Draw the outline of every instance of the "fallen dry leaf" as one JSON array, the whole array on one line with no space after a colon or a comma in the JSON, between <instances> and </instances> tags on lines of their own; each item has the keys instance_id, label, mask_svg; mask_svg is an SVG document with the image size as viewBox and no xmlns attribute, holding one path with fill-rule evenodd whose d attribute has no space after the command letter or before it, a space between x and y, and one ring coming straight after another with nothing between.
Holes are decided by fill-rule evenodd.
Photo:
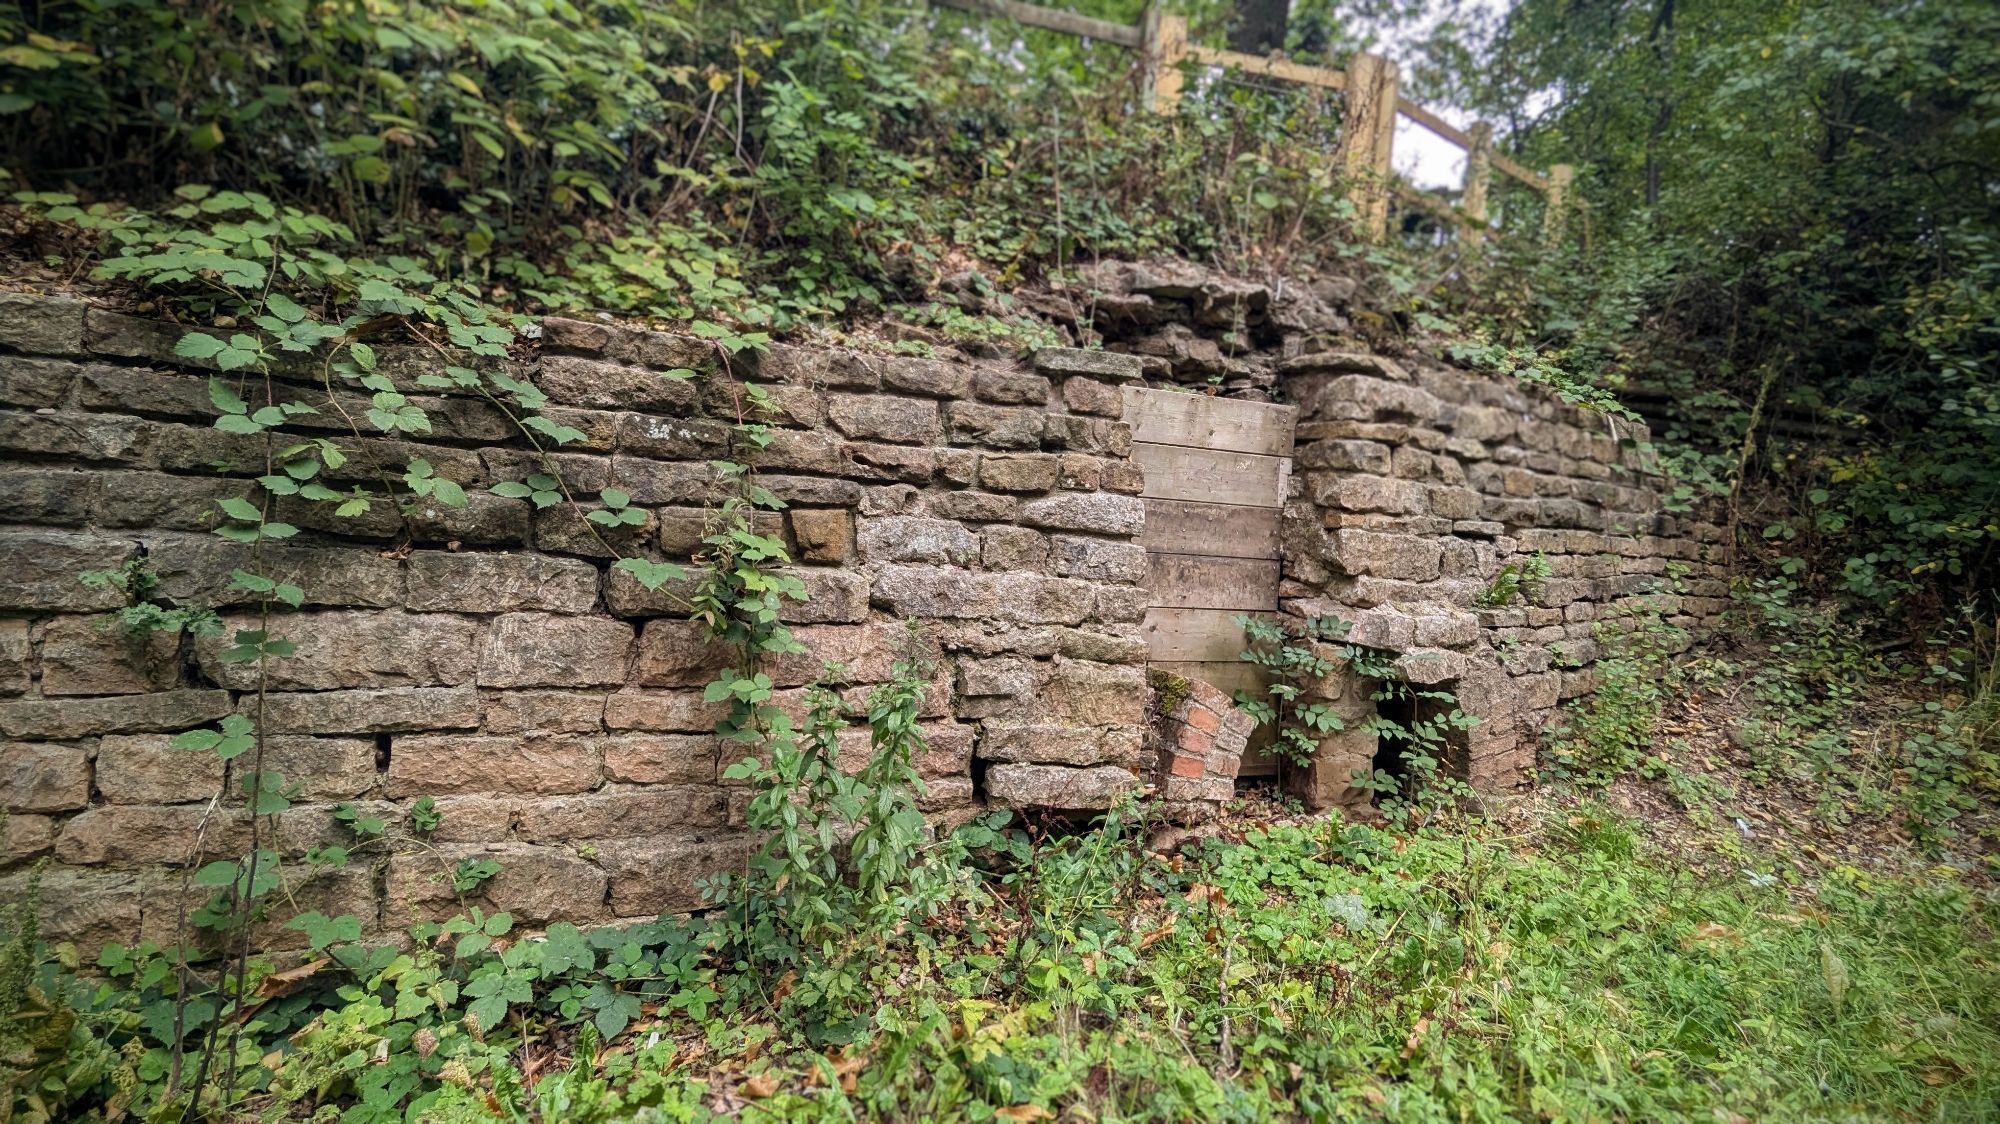
<instances>
[{"instance_id":1,"label":"fallen dry leaf","mask_svg":"<svg viewBox=\"0 0 2000 1124\"><path fill-rule=\"evenodd\" d=\"M740 1092L749 1097L756 1099L764 1099L772 1096L778 1091L778 1082L776 1076L767 1072L747 1077L739 1087Z\"/></svg>"},{"instance_id":2,"label":"fallen dry leaf","mask_svg":"<svg viewBox=\"0 0 2000 1124\"><path fill-rule=\"evenodd\" d=\"M1053 1114L1046 1109L1032 1104L1022 1104L999 1109L995 1111L995 1117L1012 1121L1035 1121L1053 1118Z\"/></svg>"}]
</instances>

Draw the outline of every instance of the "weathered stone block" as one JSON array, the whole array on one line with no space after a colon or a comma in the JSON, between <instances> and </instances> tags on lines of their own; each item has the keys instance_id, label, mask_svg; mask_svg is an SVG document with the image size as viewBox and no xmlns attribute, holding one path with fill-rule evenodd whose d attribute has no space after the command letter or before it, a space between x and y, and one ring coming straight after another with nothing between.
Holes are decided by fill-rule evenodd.
<instances>
[{"instance_id":1,"label":"weathered stone block","mask_svg":"<svg viewBox=\"0 0 2000 1124\"><path fill-rule=\"evenodd\" d=\"M912 639L904 628L888 621L865 624L822 624L801 626L793 630L793 636L806 650L802 653L766 656L762 669L781 687L799 686L818 678L828 663L839 666L841 678L853 683L878 683L890 678L895 660L911 646Z\"/></svg>"},{"instance_id":2,"label":"weathered stone block","mask_svg":"<svg viewBox=\"0 0 2000 1124\"><path fill-rule=\"evenodd\" d=\"M1121 796L1138 788L1141 782L1131 771L1113 766L1072 768L1055 764L995 764L987 771L986 786L988 799L1013 808L1044 808L1069 811L1091 811L1109 808Z\"/></svg>"},{"instance_id":3,"label":"weathered stone block","mask_svg":"<svg viewBox=\"0 0 2000 1124\"><path fill-rule=\"evenodd\" d=\"M1031 573L1013 572L981 576L993 609L986 614L1000 620L1025 624L1077 624L1089 617L1096 603L1098 586L1081 580L1047 577Z\"/></svg>"},{"instance_id":4,"label":"weathered stone block","mask_svg":"<svg viewBox=\"0 0 2000 1124\"><path fill-rule=\"evenodd\" d=\"M114 735L99 740L96 763L96 787L106 801L116 804L174 804L208 800L222 792L226 767L223 761L210 752L173 749L171 735Z\"/></svg>"},{"instance_id":5,"label":"weathered stone block","mask_svg":"<svg viewBox=\"0 0 2000 1124\"><path fill-rule=\"evenodd\" d=\"M1137 356L1110 352L1059 347L1043 347L1034 352L1030 360L1038 371L1057 376L1085 376L1119 382L1138 379L1143 375L1143 364Z\"/></svg>"},{"instance_id":6,"label":"weathered stone block","mask_svg":"<svg viewBox=\"0 0 2000 1124\"><path fill-rule=\"evenodd\" d=\"M710 639L706 626L693 620L677 619L656 619L647 622L639 637L632 681L642 686L704 686L730 665L735 656L730 647Z\"/></svg>"},{"instance_id":7,"label":"weathered stone block","mask_svg":"<svg viewBox=\"0 0 2000 1124\"><path fill-rule=\"evenodd\" d=\"M1012 497L972 491L954 491L930 494L926 502L926 510L939 518L984 523L1007 522L1016 517L1019 503Z\"/></svg>"},{"instance_id":8,"label":"weathered stone block","mask_svg":"<svg viewBox=\"0 0 2000 1124\"><path fill-rule=\"evenodd\" d=\"M58 832L59 822L54 817L21 813L9 813L0 824L0 865L10 865L47 854L52 847ZM13 894L7 900L18 900L18 894L0 880L0 894Z\"/></svg>"},{"instance_id":9,"label":"weathered stone block","mask_svg":"<svg viewBox=\"0 0 2000 1124\"><path fill-rule=\"evenodd\" d=\"M1035 449L1041 446L1045 415L1042 409L993 406L968 402L953 402L945 408L952 444L973 445L1001 449Z\"/></svg>"},{"instance_id":10,"label":"weathered stone block","mask_svg":"<svg viewBox=\"0 0 2000 1124\"><path fill-rule=\"evenodd\" d=\"M1131 455L1132 443L1130 426L1124 422L1104 418L1075 415L1047 415L1044 430L1044 447L1121 458Z\"/></svg>"},{"instance_id":11,"label":"weathered stone block","mask_svg":"<svg viewBox=\"0 0 2000 1124\"><path fill-rule=\"evenodd\" d=\"M536 613L517 613L499 616L489 628L477 678L482 687L574 687L615 686L624 683L632 649L634 628L625 622L594 617L578 617Z\"/></svg>"},{"instance_id":12,"label":"weathered stone block","mask_svg":"<svg viewBox=\"0 0 2000 1124\"><path fill-rule=\"evenodd\" d=\"M627 412L617 416L615 441L618 451L660 460L701 460L722 457L729 451L732 429L727 423L714 419L679 417L664 417L654 414Z\"/></svg>"},{"instance_id":13,"label":"weathered stone block","mask_svg":"<svg viewBox=\"0 0 2000 1124\"><path fill-rule=\"evenodd\" d=\"M610 840L597 846L597 862L609 875L611 909L619 916L641 916L692 911L705 904L695 883L724 869L739 869L757 845L753 837L743 833L725 832L690 832L648 839Z\"/></svg>"},{"instance_id":14,"label":"weathered stone block","mask_svg":"<svg viewBox=\"0 0 2000 1124\"><path fill-rule=\"evenodd\" d=\"M1104 582L1138 582L1144 580L1148 572L1148 561L1144 548L1135 544L1057 534L1051 538L1051 558L1054 574L1065 577L1075 577Z\"/></svg>"},{"instance_id":15,"label":"weathered stone block","mask_svg":"<svg viewBox=\"0 0 2000 1124\"><path fill-rule=\"evenodd\" d=\"M986 368L979 371L973 381L973 393L983 401L1006 404L1045 406L1050 398L1051 384L1047 378L1014 370L999 368Z\"/></svg>"},{"instance_id":16,"label":"weathered stone block","mask_svg":"<svg viewBox=\"0 0 2000 1124\"><path fill-rule=\"evenodd\" d=\"M175 687L179 677L179 636L165 633L132 634L123 629L113 615L58 617L41 629L43 696L138 694Z\"/></svg>"},{"instance_id":17,"label":"weathered stone block","mask_svg":"<svg viewBox=\"0 0 2000 1124\"><path fill-rule=\"evenodd\" d=\"M688 733L712 731L729 710L725 703L706 703L700 690L678 691L642 691L628 688L608 695L605 704L605 727L613 731L682 732Z\"/></svg>"},{"instance_id":18,"label":"weathered stone block","mask_svg":"<svg viewBox=\"0 0 2000 1124\"><path fill-rule=\"evenodd\" d=\"M271 621L270 635L297 644L295 657L269 660L264 667L271 688L317 690L368 687L452 685L471 682L477 663L479 624L454 615L331 611L280 617ZM195 648L201 669L216 682L237 690L254 690L259 679L257 663L226 663L220 658L239 630L257 630L261 624L254 614L234 613L225 615L222 635L198 638Z\"/></svg>"},{"instance_id":19,"label":"weathered stone block","mask_svg":"<svg viewBox=\"0 0 2000 1124\"><path fill-rule=\"evenodd\" d=\"M883 389L937 398L956 398L966 396L970 383L970 372L962 366L947 361L905 357L894 357L878 361Z\"/></svg>"},{"instance_id":20,"label":"weathered stone block","mask_svg":"<svg viewBox=\"0 0 2000 1124\"><path fill-rule=\"evenodd\" d=\"M450 688L401 688L301 693L271 693L263 702L267 733L334 734L473 729L480 724L482 710L477 692L469 686ZM226 714L226 692L212 692L223 699ZM206 718L184 724L193 726ZM246 699L245 709L255 702Z\"/></svg>"},{"instance_id":21,"label":"weathered stone block","mask_svg":"<svg viewBox=\"0 0 2000 1124\"><path fill-rule=\"evenodd\" d=\"M573 614L589 613L597 601L599 575L596 567L578 560L526 555L481 553L467 554L428 551L413 553L408 562L408 605L413 610L486 613L537 610Z\"/></svg>"},{"instance_id":22,"label":"weathered stone block","mask_svg":"<svg viewBox=\"0 0 2000 1124\"><path fill-rule=\"evenodd\" d=\"M1049 538L1039 532L1024 527L997 525L985 528L981 533L982 547L982 564L988 571L1042 571L1047 569L1049 556Z\"/></svg>"},{"instance_id":23,"label":"weathered stone block","mask_svg":"<svg viewBox=\"0 0 2000 1124\"><path fill-rule=\"evenodd\" d=\"M638 789L613 791L524 802L518 810L515 831L525 841L541 843L579 842L640 836L652 837L678 829L722 826L726 815L725 790L713 785L665 785Z\"/></svg>"},{"instance_id":24,"label":"weathered stone block","mask_svg":"<svg viewBox=\"0 0 2000 1124\"><path fill-rule=\"evenodd\" d=\"M874 443L850 442L840 446L841 467L837 470L845 475L860 479L886 481L899 480L909 484L927 484L936 472L936 454L932 449Z\"/></svg>"},{"instance_id":25,"label":"weathered stone block","mask_svg":"<svg viewBox=\"0 0 2000 1124\"><path fill-rule=\"evenodd\" d=\"M1407 535L1384 534L1349 528L1332 531L1327 537L1329 558L1343 573L1421 582L1434 580L1440 576L1441 545L1434 539Z\"/></svg>"},{"instance_id":26,"label":"weathered stone block","mask_svg":"<svg viewBox=\"0 0 2000 1124\"><path fill-rule=\"evenodd\" d=\"M929 445L938 443L942 435L938 404L931 401L888 396L839 394L829 396L827 406L828 418L841 433L850 438L896 444Z\"/></svg>"},{"instance_id":27,"label":"weathered stone block","mask_svg":"<svg viewBox=\"0 0 2000 1124\"><path fill-rule=\"evenodd\" d=\"M696 387L689 378L672 376L656 371L609 362L548 354L544 356L532 379L556 404L602 410L636 410L683 415L696 402Z\"/></svg>"},{"instance_id":28,"label":"weathered stone block","mask_svg":"<svg viewBox=\"0 0 2000 1124\"><path fill-rule=\"evenodd\" d=\"M490 734L549 733L594 733L602 728L606 696L600 693L547 690L496 691L486 697L484 732Z\"/></svg>"},{"instance_id":29,"label":"weathered stone block","mask_svg":"<svg viewBox=\"0 0 2000 1124\"><path fill-rule=\"evenodd\" d=\"M87 612L119 608L125 604L124 595L116 589L87 587L76 579L80 571L118 568L136 555L136 545L132 541L60 532L33 530L0 531L0 557L9 561L0 571L0 610Z\"/></svg>"},{"instance_id":30,"label":"weathered stone block","mask_svg":"<svg viewBox=\"0 0 2000 1124\"><path fill-rule=\"evenodd\" d=\"M787 517L802 560L809 562L842 563L850 559L853 553L853 517L849 511L835 509L800 509L789 512Z\"/></svg>"},{"instance_id":31,"label":"weathered stone block","mask_svg":"<svg viewBox=\"0 0 2000 1124\"><path fill-rule=\"evenodd\" d=\"M81 699L17 700L0 704L0 735L41 739L68 739L115 733L183 730L218 719L230 712L230 697L227 691L186 689L144 695Z\"/></svg>"},{"instance_id":32,"label":"weathered stone block","mask_svg":"<svg viewBox=\"0 0 2000 1124\"><path fill-rule=\"evenodd\" d=\"M1426 510L1427 495L1425 486L1416 482L1383 477L1313 473L1308 477L1314 500L1322 506L1352 511L1367 511L1393 513L1421 513Z\"/></svg>"},{"instance_id":33,"label":"weathered stone block","mask_svg":"<svg viewBox=\"0 0 2000 1124\"><path fill-rule=\"evenodd\" d=\"M236 856L249 842L247 823L240 814L215 813L203 802L167 806L110 805L91 808L67 820L61 828L53 850L56 862L75 865L130 865L179 863L191 857Z\"/></svg>"},{"instance_id":34,"label":"weathered stone block","mask_svg":"<svg viewBox=\"0 0 2000 1124\"><path fill-rule=\"evenodd\" d=\"M572 736L492 737L461 735L412 735L393 738L389 767L384 780L384 794L393 799L420 795L469 793L558 794L582 792L597 788L602 773L597 744L588 738Z\"/></svg>"},{"instance_id":35,"label":"weathered stone block","mask_svg":"<svg viewBox=\"0 0 2000 1124\"><path fill-rule=\"evenodd\" d=\"M1057 485L1061 468L1060 459L1052 454L987 454L980 458L979 479L982 487L993 491L1022 493L1050 491Z\"/></svg>"},{"instance_id":36,"label":"weathered stone block","mask_svg":"<svg viewBox=\"0 0 2000 1124\"><path fill-rule=\"evenodd\" d=\"M974 535L958 523L944 520L908 517L865 519L860 534L862 556L872 561L899 562L921 562L966 565L978 555L978 542Z\"/></svg>"},{"instance_id":37,"label":"weathered stone block","mask_svg":"<svg viewBox=\"0 0 2000 1124\"><path fill-rule=\"evenodd\" d=\"M143 875L127 872L66 869L59 866L47 871L41 882L40 937L48 942L67 941L77 945L82 956L92 958L106 943L130 943L136 934L157 935L161 941L172 941L173 911L171 900ZM23 901L30 872L21 871L0 878L0 901Z\"/></svg>"},{"instance_id":38,"label":"weathered stone block","mask_svg":"<svg viewBox=\"0 0 2000 1124\"><path fill-rule=\"evenodd\" d=\"M90 801L91 771L87 749L81 746L8 743L0 747L4 752L4 771L0 773L0 804L9 812L57 812L84 808Z\"/></svg>"},{"instance_id":39,"label":"weathered stone block","mask_svg":"<svg viewBox=\"0 0 2000 1124\"><path fill-rule=\"evenodd\" d=\"M856 623L867 619L870 585L868 576L847 570L794 568L783 572L801 580L808 593L805 601L787 601L781 606L779 616L786 624Z\"/></svg>"},{"instance_id":40,"label":"weathered stone block","mask_svg":"<svg viewBox=\"0 0 2000 1124\"><path fill-rule=\"evenodd\" d=\"M654 735L632 734L609 737L602 742L605 770L610 779L617 782L639 784L706 785L715 783L718 775L718 740L707 735Z\"/></svg>"},{"instance_id":41,"label":"weathered stone block","mask_svg":"<svg viewBox=\"0 0 2000 1124\"><path fill-rule=\"evenodd\" d=\"M31 657L28 622L24 620L0 620L0 695L18 695L29 690Z\"/></svg>"},{"instance_id":42,"label":"weathered stone block","mask_svg":"<svg viewBox=\"0 0 2000 1124\"><path fill-rule=\"evenodd\" d=\"M1388 446L1369 441L1351 440L1322 440L1307 444L1297 452L1296 464L1301 469L1324 469L1384 476L1389 475L1391 468L1391 452Z\"/></svg>"},{"instance_id":43,"label":"weathered stone block","mask_svg":"<svg viewBox=\"0 0 2000 1124\"><path fill-rule=\"evenodd\" d=\"M276 580L298 586L304 592L306 605L349 607L388 607L403 604L406 588L402 564L374 549L355 549L327 546L281 547L265 543L261 571ZM252 548L206 535L174 534L150 538L148 557L160 578L159 594L181 605L222 606L254 602L255 594L232 586L231 572L252 566ZM181 482L181 477L164 478Z\"/></svg>"},{"instance_id":44,"label":"weathered stone block","mask_svg":"<svg viewBox=\"0 0 2000 1124\"><path fill-rule=\"evenodd\" d=\"M0 293L0 346L23 352L43 354L79 354L83 349L84 319L88 306L82 302L60 297L7 293Z\"/></svg>"},{"instance_id":45,"label":"weathered stone block","mask_svg":"<svg viewBox=\"0 0 2000 1124\"><path fill-rule=\"evenodd\" d=\"M492 858L501 870L470 897L488 911L512 913L517 925L536 926L559 920L584 923L606 919L607 877L601 869L564 848L504 844L496 846L458 845L440 848L436 852L394 857L389 863L383 911L385 922L395 924L412 917L434 919L463 911L459 894L454 890L452 871L466 858Z\"/></svg>"},{"instance_id":46,"label":"weathered stone block","mask_svg":"<svg viewBox=\"0 0 2000 1124\"><path fill-rule=\"evenodd\" d=\"M1081 531L1107 535L1133 536L1143 531L1145 516L1144 502L1135 497L1102 493L1063 493L1030 501L1022 506L1021 521L1030 526Z\"/></svg>"},{"instance_id":47,"label":"weathered stone block","mask_svg":"<svg viewBox=\"0 0 2000 1124\"><path fill-rule=\"evenodd\" d=\"M1114 419L1121 418L1123 413L1123 393L1120 387L1086 377L1068 378L1063 385L1064 402L1070 410L1078 413L1098 415Z\"/></svg>"},{"instance_id":48,"label":"weathered stone block","mask_svg":"<svg viewBox=\"0 0 2000 1124\"><path fill-rule=\"evenodd\" d=\"M103 475L64 468L20 468L0 471L0 520L46 527L80 525L92 521L103 505ZM119 525L107 519L101 519L106 525Z\"/></svg>"}]
</instances>

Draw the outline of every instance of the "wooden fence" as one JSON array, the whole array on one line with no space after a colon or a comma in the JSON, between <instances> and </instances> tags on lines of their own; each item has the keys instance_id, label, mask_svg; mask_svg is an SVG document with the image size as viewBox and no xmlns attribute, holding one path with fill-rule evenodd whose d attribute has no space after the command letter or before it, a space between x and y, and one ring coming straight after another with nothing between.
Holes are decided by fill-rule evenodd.
<instances>
[{"instance_id":1,"label":"wooden fence","mask_svg":"<svg viewBox=\"0 0 2000 1124\"><path fill-rule=\"evenodd\" d=\"M1026 25L1115 45L1141 54L1151 109L1159 113L1174 113L1183 87L1183 61L1338 91L1344 96L1343 129L1334 162L1352 187L1362 232L1377 240L1386 234L1391 192L1451 222L1463 237L1477 241L1487 229L1490 180L1495 170L1544 195L1544 236L1552 241L1561 238L1572 168L1554 164L1546 174L1534 171L1492 149L1492 127L1483 123L1461 130L1430 110L1399 96L1397 64L1381 56L1359 53L1344 70L1189 44L1185 18L1150 7L1140 26L1126 25L1014 0L932 0L936 4L980 15L1008 18ZM1406 187L1399 190L1391 172L1395 118L1398 113L1469 153L1461 197L1455 210Z\"/></svg>"}]
</instances>

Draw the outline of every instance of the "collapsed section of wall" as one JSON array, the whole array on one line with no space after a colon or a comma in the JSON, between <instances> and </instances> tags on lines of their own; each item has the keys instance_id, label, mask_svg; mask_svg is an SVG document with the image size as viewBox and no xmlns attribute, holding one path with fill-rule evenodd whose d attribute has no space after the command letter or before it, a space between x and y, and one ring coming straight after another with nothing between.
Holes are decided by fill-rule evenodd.
<instances>
[{"instance_id":1,"label":"collapsed section of wall","mask_svg":"<svg viewBox=\"0 0 2000 1124\"><path fill-rule=\"evenodd\" d=\"M304 437L339 436L348 458L327 482L376 482L420 457L469 496L462 509L427 500L338 519L329 505L279 499L278 516L302 531L268 550L267 570L305 590L305 605L272 625L299 653L270 663L267 765L300 787L277 832L287 853L347 841L335 806L401 823L415 799L433 795L443 820L423 846L295 888L297 905L388 927L461 907L450 873L467 856L493 856L502 868L474 900L532 923L644 916L696 906L695 879L741 860L746 792L720 776L736 757L711 734L724 709L702 695L727 653L671 602L622 572L578 507L493 493L545 468L510 417L479 397L440 398L417 379L443 362L415 349L382 348L382 366L433 420L424 437L348 436L343 416L366 417L366 397L284 365L273 373L279 397L319 408L288 423ZM761 483L790 505L761 528L785 538L810 597L784 613L808 654L771 663L779 704L795 709L824 659L840 661L858 696L914 648L937 669L924 705L926 811L949 820L984 804L1101 809L1147 774L1142 502L1119 390L1139 366L1127 357L1053 350L1031 363L971 363L783 346L725 361L706 340L550 319L528 375L549 399L548 418L583 435L552 454L571 493L586 500L615 485L644 521L603 533L618 554L682 561L694 553L727 486L711 461L730 455L746 382L764 387L776 407L770 446L756 456ZM52 940L171 939L181 863L242 853L247 829L222 762L168 747L173 734L253 708L254 673L222 659L223 638L130 637L112 622L124 595L78 582L79 572L143 563L163 605L218 608L228 629L256 626L229 578L249 549L214 536L219 500L251 494L265 463L264 438L217 431L206 369L174 355L181 329L49 298L7 298L0 352L0 736L5 736L3 888L17 890L30 860L53 857L44 892Z\"/></svg>"}]
</instances>

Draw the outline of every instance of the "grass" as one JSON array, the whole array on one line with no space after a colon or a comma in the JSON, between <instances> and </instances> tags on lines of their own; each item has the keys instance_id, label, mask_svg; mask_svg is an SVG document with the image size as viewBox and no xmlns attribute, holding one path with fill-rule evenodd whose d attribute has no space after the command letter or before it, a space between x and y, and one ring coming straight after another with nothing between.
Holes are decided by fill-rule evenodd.
<instances>
[{"instance_id":1,"label":"grass","mask_svg":"<svg viewBox=\"0 0 2000 1124\"><path fill-rule=\"evenodd\" d=\"M783 1018L738 1017L701 1035L571 1066L522 1099L522 1113L544 1119L701 1118L716 1110L758 1120L1499 1120L1984 1120L2000 1102L2000 973L1985 894L1943 872L1892 882L1835 870L1810 889L1700 876L1643 849L1633 828L1606 813L1542 821L1524 835L1470 823L1405 836L1332 821L1256 827L1173 862L1147 856L1112 836L1077 837L1039 857L1025 915L970 916L961 934L874 969L881 1002L853 1043L829 1049ZM440 1118L492 1118L477 1082L444 1098Z\"/></svg>"}]
</instances>

